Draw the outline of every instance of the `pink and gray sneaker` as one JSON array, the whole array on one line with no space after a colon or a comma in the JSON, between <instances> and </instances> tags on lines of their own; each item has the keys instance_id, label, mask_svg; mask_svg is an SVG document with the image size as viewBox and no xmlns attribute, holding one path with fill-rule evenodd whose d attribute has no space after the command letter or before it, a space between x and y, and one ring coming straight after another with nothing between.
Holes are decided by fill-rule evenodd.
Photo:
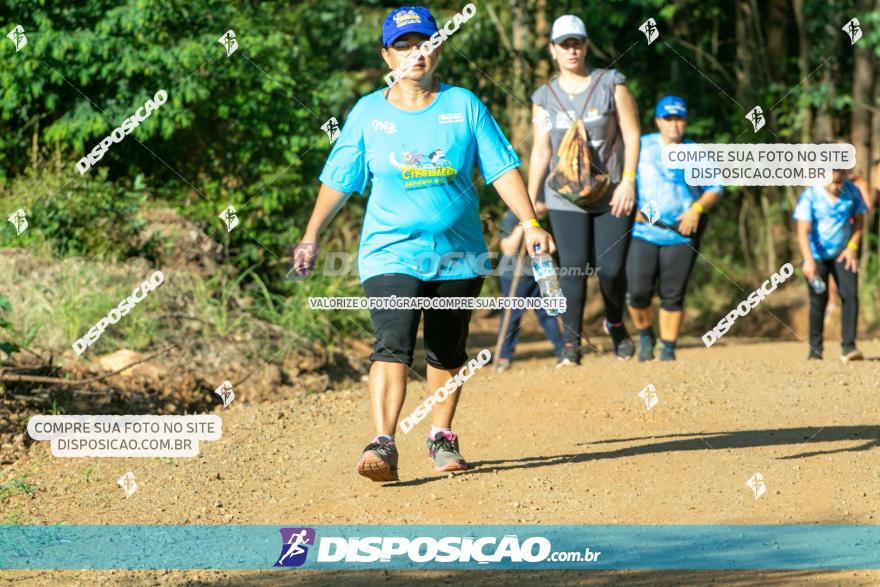
<instances>
[{"instance_id":1,"label":"pink and gray sneaker","mask_svg":"<svg viewBox=\"0 0 880 587\"><path fill-rule=\"evenodd\" d=\"M469 468L465 460L459 451L458 438L453 432L437 432L433 439L428 436L427 443L430 458L433 459L436 472L446 472L464 470Z\"/></svg>"},{"instance_id":2,"label":"pink and gray sneaker","mask_svg":"<svg viewBox=\"0 0 880 587\"><path fill-rule=\"evenodd\" d=\"M357 470L359 474L368 478L375 482L389 482L398 480L397 466L398 462L398 453L394 441L385 437L377 436L365 449L357 465Z\"/></svg>"}]
</instances>

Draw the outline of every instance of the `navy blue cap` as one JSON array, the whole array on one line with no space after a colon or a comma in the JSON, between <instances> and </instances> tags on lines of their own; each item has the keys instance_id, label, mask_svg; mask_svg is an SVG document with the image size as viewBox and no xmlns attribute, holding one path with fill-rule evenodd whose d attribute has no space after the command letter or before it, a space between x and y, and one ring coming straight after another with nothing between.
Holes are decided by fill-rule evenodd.
<instances>
[{"instance_id":1,"label":"navy blue cap","mask_svg":"<svg viewBox=\"0 0 880 587\"><path fill-rule=\"evenodd\" d=\"M392 11L385 19L382 31L382 41L384 46L389 46L402 36L409 33L420 33L429 37L438 31L436 20L426 8L419 6L403 6Z\"/></svg>"},{"instance_id":2,"label":"navy blue cap","mask_svg":"<svg viewBox=\"0 0 880 587\"><path fill-rule=\"evenodd\" d=\"M688 113L687 107L685 102L681 97L669 95L662 98L657 104L655 110L655 116L658 117L663 118L671 116L687 117Z\"/></svg>"}]
</instances>

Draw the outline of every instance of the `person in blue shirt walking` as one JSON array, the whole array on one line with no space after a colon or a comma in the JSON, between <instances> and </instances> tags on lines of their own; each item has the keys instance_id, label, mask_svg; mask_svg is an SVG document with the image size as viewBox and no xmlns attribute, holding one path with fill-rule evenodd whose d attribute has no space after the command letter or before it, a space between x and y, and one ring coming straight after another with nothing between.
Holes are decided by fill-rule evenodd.
<instances>
[{"instance_id":1,"label":"person in blue shirt walking","mask_svg":"<svg viewBox=\"0 0 880 587\"><path fill-rule=\"evenodd\" d=\"M824 186L810 186L802 192L792 216L797 222L797 235L799 247L804 259L802 267L808 286L810 304L809 323L809 359L822 359L825 309L828 302L828 277L833 277L838 289L842 307L841 320L842 361L862 360L863 356L855 345L858 315L858 291L859 247L867 208L857 187L846 179L846 170L833 170L831 184Z\"/></svg>"},{"instance_id":2,"label":"person in blue shirt walking","mask_svg":"<svg viewBox=\"0 0 880 587\"><path fill-rule=\"evenodd\" d=\"M401 72L393 86L362 97L350 112L320 176L322 185L302 241L294 252L294 269L302 276L313 271L319 235L352 192L364 193L369 183L373 182L361 231L358 255L358 270L365 297L477 297L489 268L478 266L478 259L489 257L483 237L473 171L477 167L484 181L495 189L524 225L524 236L529 252L552 252L556 249L549 234L541 229L518 167L521 161L484 104L469 90L439 82L434 75L443 46L425 45L439 29L433 15L421 6L405 6L391 11L383 23L381 56L392 70ZM422 309L370 309L375 336L368 386L376 436L363 452L357 466L358 473L374 481L397 481L398 453L393 439L403 405ZM423 336L426 354L428 391L433 394L467 363L466 345L470 315L467 309L424 310ZM433 423L427 444L436 472L467 469L451 425L461 390L460 386L432 408Z\"/></svg>"},{"instance_id":3,"label":"person in blue shirt walking","mask_svg":"<svg viewBox=\"0 0 880 587\"><path fill-rule=\"evenodd\" d=\"M688 281L695 262L705 221L704 214L721 199L722 186L697 187L686 184L684 170L667 168L662 161L663 146L671 144L694 143L685 137L688 111L684 100L676 96L665 96L655 107L655 119L659 132L642 136L640 154L636 175L638 196L636 220L626 268L628 287L627 297L629 313L640 334L639 361L653 360L656 340L653 328L652 296L658 283L661 303L659 326L662 348L660 361L675 361L675 350L683 318L683 304Z\"/></svg>"}]
</instances>

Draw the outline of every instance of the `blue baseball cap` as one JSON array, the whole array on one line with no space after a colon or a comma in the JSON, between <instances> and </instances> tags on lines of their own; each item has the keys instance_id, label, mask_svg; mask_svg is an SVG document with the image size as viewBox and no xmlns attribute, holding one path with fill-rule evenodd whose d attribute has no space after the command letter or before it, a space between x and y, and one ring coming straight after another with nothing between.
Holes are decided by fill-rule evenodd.
<instances>
[{"instance_id":1,"label":"blue baseball cap","mask_svg":"<svg viewBox=\"0 0 880 587\"><path fill-rule=\"evenodd\" d=\"M687 117L688 113L687 107L685 102L681 97L669 95L662 98L657 104L655 110L655 117L665 118L671 116Z\"/></svg>"},{"instance_id":2,"label":"blue baseball cap","mask_svg":"<svg viewBox=\"0 0 880 587\"><path fill-rule=\"evenodd\" d=\"M438 31L436 20L426 8L419 6L402 6L389 13L384 22L382 32L382 41L384 46L389 46L402 36L409 33L420 33L429 37Z\"/></svg>"}]
</instances>

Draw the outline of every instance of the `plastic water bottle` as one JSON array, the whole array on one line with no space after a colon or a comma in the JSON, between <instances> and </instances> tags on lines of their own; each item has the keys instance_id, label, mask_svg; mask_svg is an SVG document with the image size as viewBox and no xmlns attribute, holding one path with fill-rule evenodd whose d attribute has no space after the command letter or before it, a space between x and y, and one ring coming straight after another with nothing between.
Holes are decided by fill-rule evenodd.
<instances>
[{"instance_id":1,"label":"plastic water bottle","mask_svg":"<svg viewBox=\"0 0 880 587\"><path fill-rule=\"evenodd\" d=\"M558 273L552 258L549 254L543 253L532 256L532 264L533 276L535 280L539 285L542 298L563 300L565 299L559 284ZM547 309L547 314L551 316L555 316L561 313L561 309ZM537 244L534 251L538 250Z\"/></svg>"},{"instance_id":2,"label":"plastic water bottle","mask_svg":"<svg viewBox=\"0 0 880 587\"><path fill-rule=\"evenodd\" d=\"M825 293L827 287L825 282L817 274L810 282L814 292L819 295Z\"/></svg>"}]
</instances>

